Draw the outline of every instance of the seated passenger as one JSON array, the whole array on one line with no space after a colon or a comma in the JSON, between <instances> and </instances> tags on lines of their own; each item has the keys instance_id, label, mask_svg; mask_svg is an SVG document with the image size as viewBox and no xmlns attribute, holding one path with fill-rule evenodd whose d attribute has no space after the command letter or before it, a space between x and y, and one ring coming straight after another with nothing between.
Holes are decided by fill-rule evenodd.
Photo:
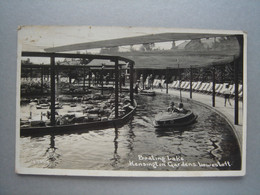
<instances>
[{"instance_id":1,"label":"seated passenger","mask_svg":"<svg viewBox=\"0 0 260 195\"><path fill-rule=\"evenodd\" d=\"M186 111L188 110L184 109L184 107L183 103L179 103L179 107L177 108L177 112L185 114L188 112Z\"/></svg>"},{"instance_id":2,"label":"seated passenger","mask_svg":"<svg viewBox=\"0 0 260 195\"><path fill-rule=\"evenodd\" d=\"M170 112L176 112L177 110L178 109L174 106L174 102L171 102L170 106L167 108L167 111Z\"/></svg>"}]
</instances>

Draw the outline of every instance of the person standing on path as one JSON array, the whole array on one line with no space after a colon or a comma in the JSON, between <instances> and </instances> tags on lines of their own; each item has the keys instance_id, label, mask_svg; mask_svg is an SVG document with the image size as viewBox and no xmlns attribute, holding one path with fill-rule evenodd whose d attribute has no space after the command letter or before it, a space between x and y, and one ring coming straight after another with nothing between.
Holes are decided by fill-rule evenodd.
<instances>
[{"instance_id":1,"label":"person standing on path","mask_svg":"<svg viewBox=\"0 0 260 195\"><path fill-rule=\"evenodd\" d=\"M153 75L151 74L149 78L149 88L152 89L153 89Z\"/></svg>"},{"instance_id":2,"label":"person standing on path","mask_svg":"<svg viewBox=\"0 0 260 195\"><path fill-rule=\"evenodd\" d=\"M231 90L230 92L229 85L227 85L226 84L225 89L223 92L225 100L224 105L226 108L226 103L228 100L229 105L232 106L230 100Z\"/></svg>"},{"instance_id":3,"label":"person standing on path","mask_svg":"<svg viewBox=\"0 0 260 195\"><path fill-rule=\"evenodd\" d=\"M150 75L148 75L146 79L145 84L146 85L145 88L148 89L149 89L150 85L149 87L150 83L149 84L150 79Z\"/></svg>"},{"instance_id":4,"label":"person standing on path","mask_svg":"<svg viewBox=\"0 0 260 195\"><path fill-rule=\"evenodd\" d=\"M139 82L140 82L138 79L135 85L134 90L135 94L138 94L138 91L141 90L139 86Z\"/></svg>"},{"instance_id":5,"label":"person standing on path","mask_svg":"<svg viewBox=\"0 0 260 195\"><path fill-rule=\"evenodd\" d=\"M163 86L162 85L162 83L163 83L161 78L158 82L158 86L162 93Z\"/></svg>"}]
</instances>

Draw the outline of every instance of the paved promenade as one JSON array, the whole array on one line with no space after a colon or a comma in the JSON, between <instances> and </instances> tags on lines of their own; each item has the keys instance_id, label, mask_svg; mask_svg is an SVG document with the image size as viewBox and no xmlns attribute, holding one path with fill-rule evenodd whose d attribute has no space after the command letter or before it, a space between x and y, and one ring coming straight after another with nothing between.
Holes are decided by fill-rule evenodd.
<instances>
[{"instance_id":1,"label":"paved promenade","mask_svg":"<svg viewBox=\"0 0 260 195\"><path fill-rule=\"evenodd\" d=\"M215 107L212 107L212 96L210 95L198 93L192 93L192 100L196 101L198 103L203 104L217 112L225 118L233 128L234 130L234 134L236 135L240 148L241 152L242 151L243 131L243 106L242 101L239 101L239 125L235 125L234 122L234 100L230 99L232 106L231 106L227 103L226 108L224 105L224 98L222 97L216 96L215 99ZM179 90L169 89L168 94L176 96L179 96L180 93ZM190 99L190 92L188 91L182 91L182 97ZM159 89L155 89L153 90L157 92L155 93L166 93L166 89L161 90Z\"/></svg>"}]
</instances>

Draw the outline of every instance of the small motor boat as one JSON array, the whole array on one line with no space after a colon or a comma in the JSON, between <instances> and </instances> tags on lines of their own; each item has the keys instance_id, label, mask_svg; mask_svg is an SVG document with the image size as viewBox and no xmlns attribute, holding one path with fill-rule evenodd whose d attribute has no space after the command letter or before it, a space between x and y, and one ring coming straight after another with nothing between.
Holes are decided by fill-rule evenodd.
<instances>
[{"instance_id":1,"label":"small motor boat","mask_svg":"<svg viewBox=\"0 0 260 195\"><path fill-rule=\"evenodd\" d=\"M197 119L197 115L196 115L190 110L186 110L188 111L184 113L172 112L163 112L156 115L155 119L153 122L154 127L159 128L171 127L175 127L186 126L192 124Z\"/></svg>"},{"instance_id":2,"label":"small motor boat","mask_svg":"<svg viewBox=\"0 0 260 195\"><path fill-rule=\"evenodd\" d=\"M156 95L155 91L147 90L141 90L140 93L142 95L151 96L155 96Z\"/></svg>"},{"instance_id":3,"label":"small motor boat","mask_svg":"<svg viewBox=\"0 0 260 195\"><path fill-rule=\"evenodd\" d=\"M35 108L40 109L48 109L49 108L49 104L40 104L35 106L37 107Z\"/></svg>"}]
</instances>

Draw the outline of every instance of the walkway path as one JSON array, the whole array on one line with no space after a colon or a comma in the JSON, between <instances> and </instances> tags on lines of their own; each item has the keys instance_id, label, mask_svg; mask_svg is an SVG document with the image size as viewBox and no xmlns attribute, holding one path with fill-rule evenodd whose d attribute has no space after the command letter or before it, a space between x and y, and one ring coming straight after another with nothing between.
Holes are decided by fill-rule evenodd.
<instances>
[{"instance_id":1,"label":"walkway path","mask_svg":"<svg viewBox=\"0 0 260 195\"><path fill-rule=\"evenodd\" d=\"M227 103L226 108L224 105L224 99L225 98L216 96L215 99L215 107L212 107L212 97L213 96L199 93L192 93L192 100L194 100L198 102L198 103L202 103L206 105L220 114L226 119L233 128L236 136L237 137L240 148L241 152L242 151L243 131L243 105L242 101L239 101L239 125L235 125L234 122L234 101L232 98L231 101L232 106L231 106ZM171 95L179 96L180 94L179 90L169 89L168 92ZM190 92L188 91L182 91L182 97L190 99ZM166 89L161 90L159 89L153 89L158 93L166 93Z\"/></svg>"}]
</instances>

